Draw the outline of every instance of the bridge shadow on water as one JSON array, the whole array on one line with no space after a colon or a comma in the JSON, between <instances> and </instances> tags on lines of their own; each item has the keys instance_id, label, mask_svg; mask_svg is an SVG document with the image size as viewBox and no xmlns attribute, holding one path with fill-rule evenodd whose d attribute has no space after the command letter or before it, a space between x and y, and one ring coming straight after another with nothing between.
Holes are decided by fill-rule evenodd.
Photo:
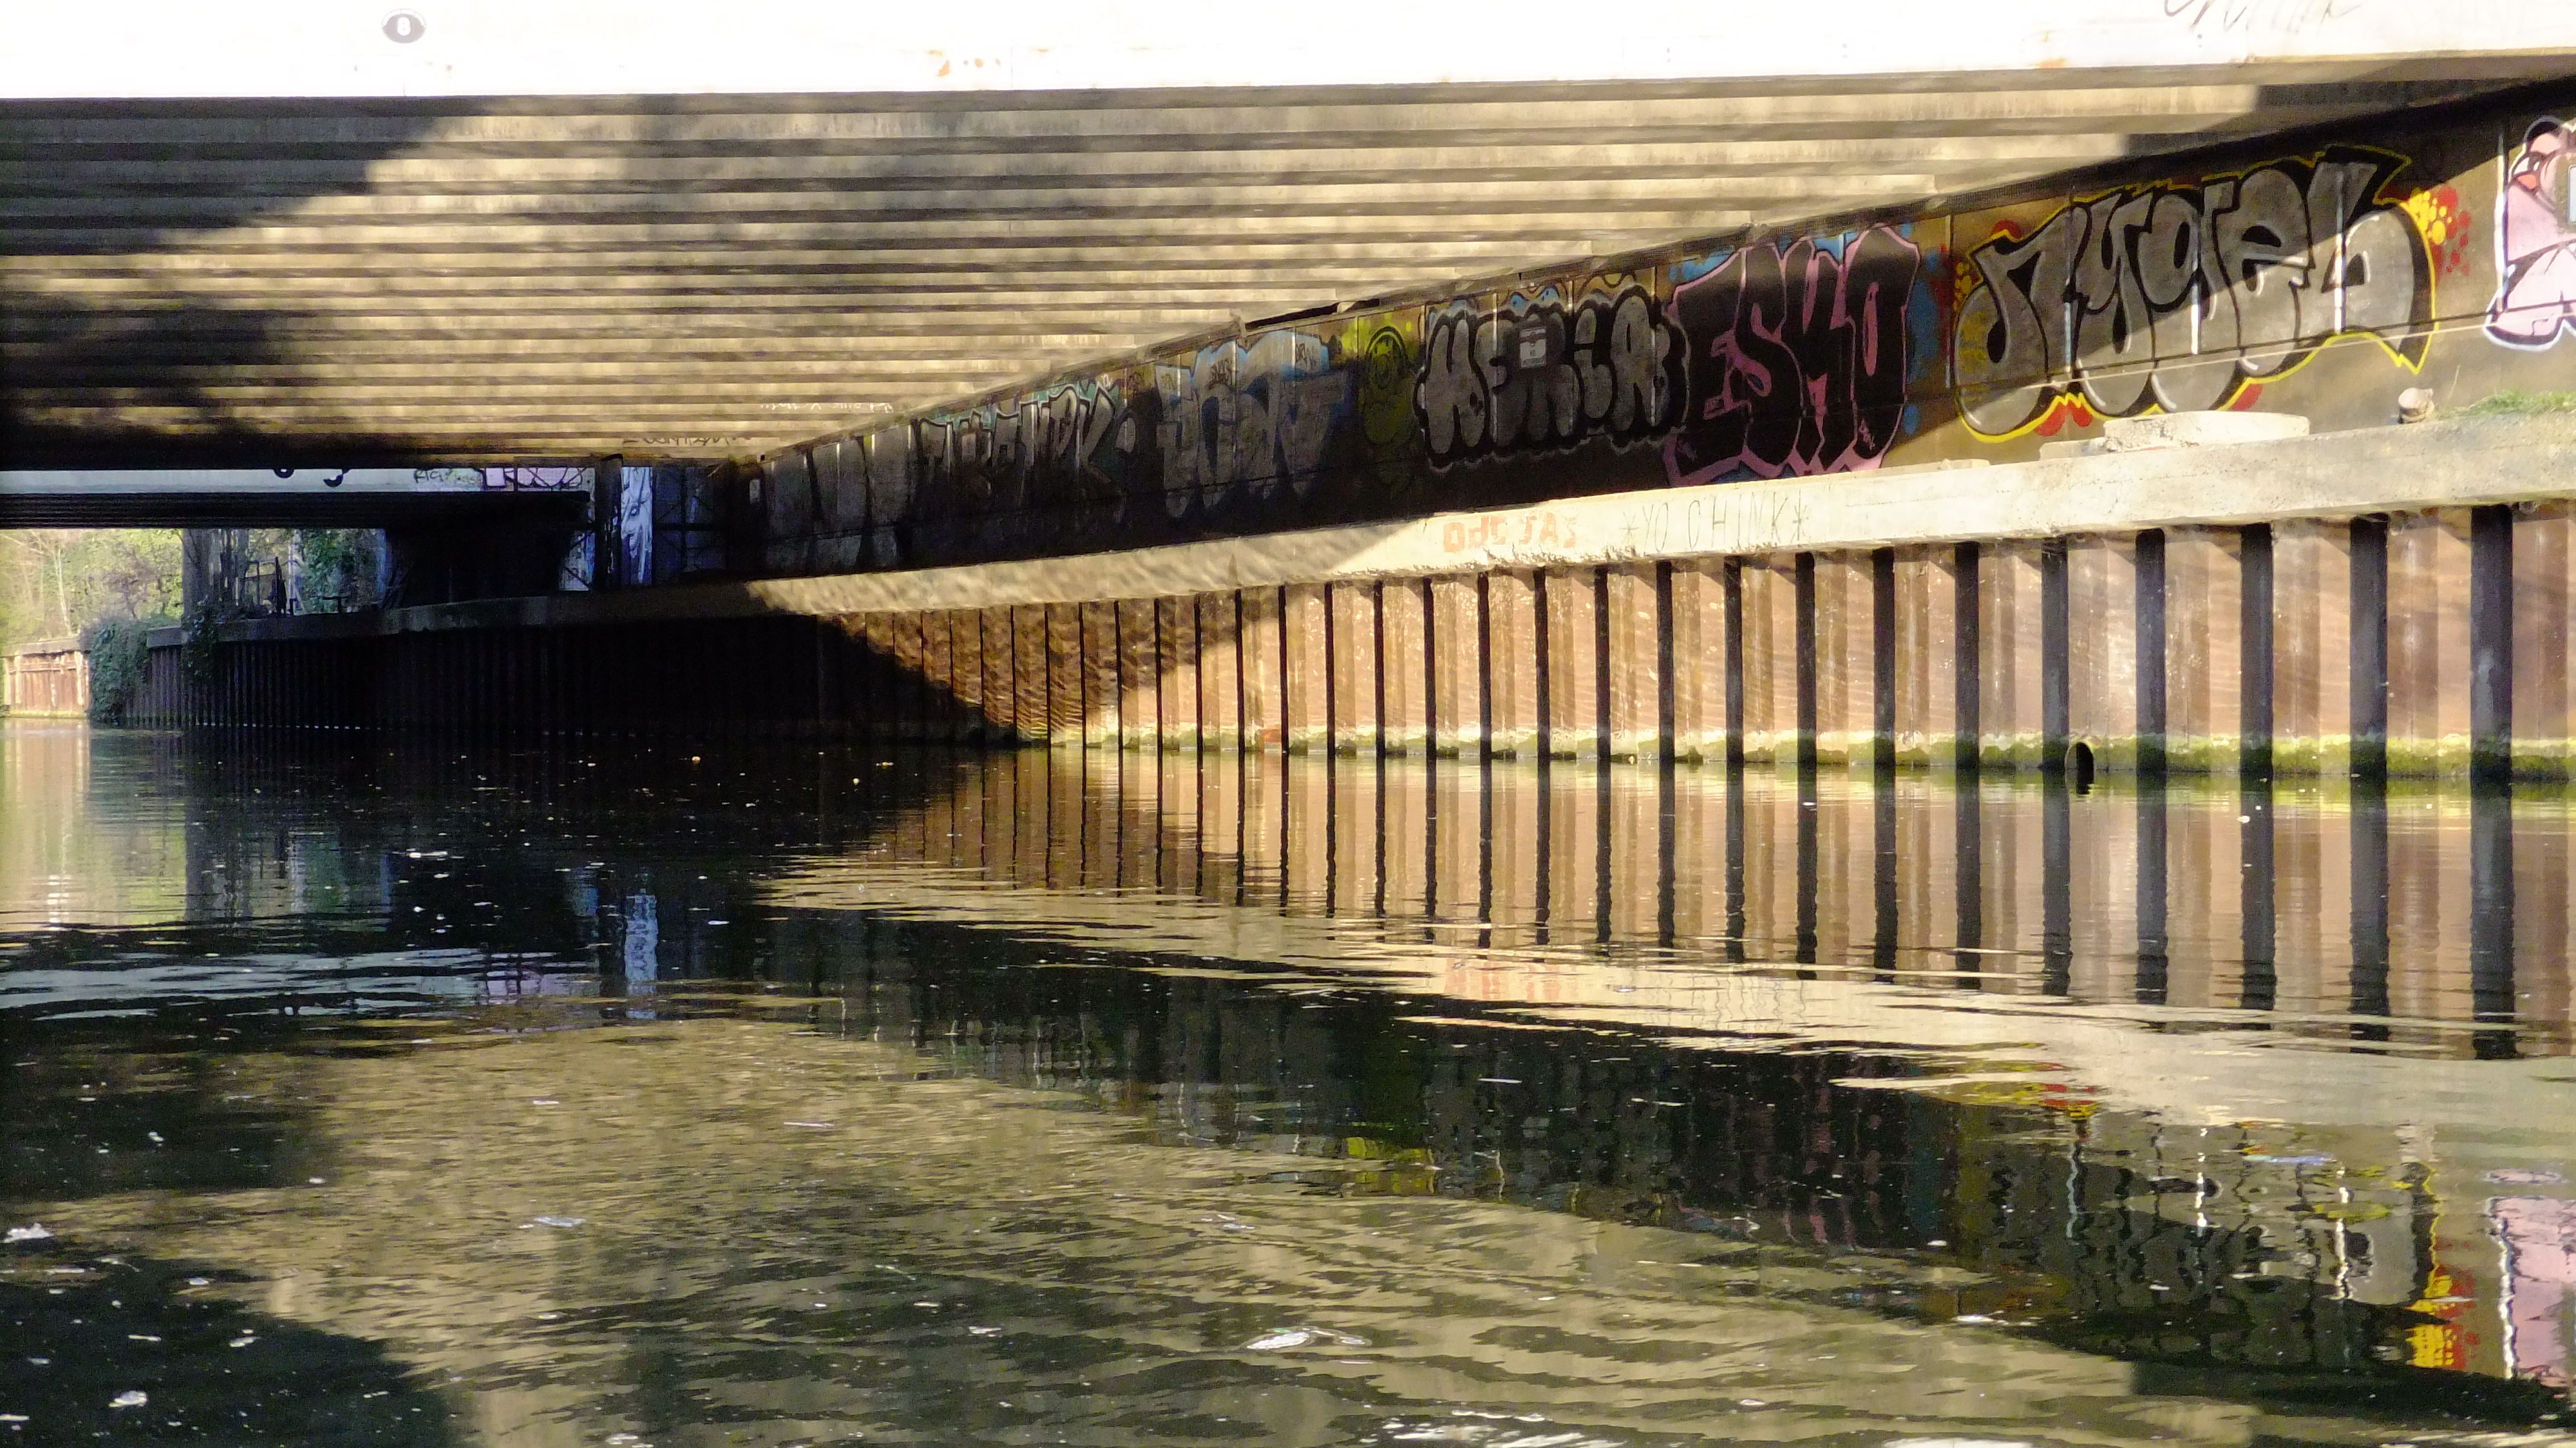
<instances>
[{"instance_id":1,"label":"bridge shadow on water","mask_svg":"<svg viewBox=\"0 0 2576 1448\"><path fill-rule=\"evenodd\" d=\"M6 1406L23 1441L61 1443L104 1441L125 1444L256 1442L425 1448L455 1442L447 1400L423 1386L381 1346L242 1307L206 1290L234 1276L223 1269L139 1257L12 1251L0 1280L0 1340L11 1356Z\"/></svg>"}]
</instances>

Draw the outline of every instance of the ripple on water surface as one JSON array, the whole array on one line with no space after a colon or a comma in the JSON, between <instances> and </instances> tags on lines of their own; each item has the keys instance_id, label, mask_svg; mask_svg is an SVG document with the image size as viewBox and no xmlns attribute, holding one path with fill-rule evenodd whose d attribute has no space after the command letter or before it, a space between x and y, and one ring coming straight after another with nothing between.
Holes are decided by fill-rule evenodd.
<instances>
[{"instance_id":1,"label":"ripple on water surface","mask_svg":"<svg viewBox=\"0 0 2576 1448\"><path fill-rule=\"evenodd\" d=\"M1672 773L1101 755L506 753L369 744L326 751L16 725L0 735L0 1337L0 1432L31 1442L1666 1444L1764 1439L1866 1444L2555 1442L2570 1343L2565 812L2546 798L2493 803L2451 794L2096 792Z\"/></svg>"}]
</instances>

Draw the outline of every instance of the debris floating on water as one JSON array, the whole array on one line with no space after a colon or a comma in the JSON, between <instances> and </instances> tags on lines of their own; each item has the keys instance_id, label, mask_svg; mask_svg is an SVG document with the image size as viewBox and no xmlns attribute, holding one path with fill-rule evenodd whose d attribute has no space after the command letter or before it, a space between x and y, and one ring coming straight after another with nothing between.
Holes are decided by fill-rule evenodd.
<instances>
[{"instance_id":1,"label":"debris floating on water","mask_svg":"<svg viewBox=\"0 0 2576 1448\"><path fill-rule=\"evenodd\" d=\"M140 1390L128 1390L119 1394L111 1400L109 1406L113 1409L123 1409L140 1407L149 1403L148 1394Z\"/></svg>"},{"instance_id":2,"label":"debris floating on water","mask_svg":"<svg viewBox=\"0 0 2576 1448\"><path fill-rule=\"evenodd\" d=\"M1295 1326L1265 1334L1244 1344L1242 1350L1261 1352L1290 1350L1322 1344L1350 1347L1369 1346L1365 1338L1332 1330L1306 1326Z\"/></svg>"},{"instance_id":3,"label":"debris floating on water","mask_svg":"<svg viewBox=\"0 0 2576 1448\"><path fill-rule=\"evenodd\" d=\"M541 1215L533 1219L536 1225L554 1228L571 1228L583 1225L587 1219L577 1216L563 1216Z\"/></svg>"},{"instance_id":4,"label":"debris floating on water","mask_svg":"<svg viewBox=\"0 0 2576 1448\"><path fill-rule=\"evenodd\" d=\"M40 1223L35 1223L25 1226L8 1228L5 1234L5 1242L12 1244L50 1239L55 1235Z\"/></svg>"}]
</instances>

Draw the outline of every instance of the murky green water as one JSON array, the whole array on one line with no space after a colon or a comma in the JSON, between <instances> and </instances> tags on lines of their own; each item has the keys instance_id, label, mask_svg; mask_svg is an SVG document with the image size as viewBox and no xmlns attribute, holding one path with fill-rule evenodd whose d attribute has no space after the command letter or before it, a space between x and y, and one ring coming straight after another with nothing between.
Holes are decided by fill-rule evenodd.
<instances>
[{"instance_id":1,"label":"murky green water","mask_svg":"<svg viewBox=\"0 0 2576 1448\"><path fill-rule=\"evenodd\" d=\"M2576 1276L2576 1062L2569 1061L2571 825L2562 800L2314 789L2101 791L1674 771L1064 755L867 757L781 746L698 757L631 742L550 754L361 742L330 748L0 727L0 1373L0 1442L427 1444L1660 1444L1988 1439L2030 1444L2560 1442Z\"/></svg>"}]
</instances>

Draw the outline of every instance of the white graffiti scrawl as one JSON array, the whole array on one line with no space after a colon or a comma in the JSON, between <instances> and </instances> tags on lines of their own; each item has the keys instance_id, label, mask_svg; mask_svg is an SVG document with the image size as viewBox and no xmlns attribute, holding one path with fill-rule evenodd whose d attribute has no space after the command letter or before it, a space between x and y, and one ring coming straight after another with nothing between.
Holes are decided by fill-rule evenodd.
<instances>
[{"instance_id":1,"label":"white graffiti scrawl","mask_svg":"<svg viewBox=\"0 0 2576 1448\"><path fill-rule=\"evenodd\" d=\"M1953 336L1954 365L1966 421L1981 436L2005 437L2039 422L2055 401L2072 390L2098 415L2127 417L2155 406L2171 413L2224 407L2250 384L2288 370L2336 335L2372 334L2410 362L2419 362L2431 322L2433 277L2425 243L2407 209L2382 197L2382 186L2409 162L2377 149L2334 147L2313 158L2287 159L2193 185L2132 186L2068 206L2026 235L2003 233L1970 251Z\"/></svg>"},{"instance_id":2,"label":"white graffiti scrawl","mask_svg":"<svg viewBox=\"0 0 2576 1448\"><path fill-rule=\"evenodd\" d=\"M2560 120L2543 119L2528 129L2521 149L2507 167L2499 201L2499 288L2488 313L2487 332L2492 339L2510 346L2536 348L2552 346L2564 331L2576 331L2576 187L2575 135Z\"/></svg>"}]
</instances>

